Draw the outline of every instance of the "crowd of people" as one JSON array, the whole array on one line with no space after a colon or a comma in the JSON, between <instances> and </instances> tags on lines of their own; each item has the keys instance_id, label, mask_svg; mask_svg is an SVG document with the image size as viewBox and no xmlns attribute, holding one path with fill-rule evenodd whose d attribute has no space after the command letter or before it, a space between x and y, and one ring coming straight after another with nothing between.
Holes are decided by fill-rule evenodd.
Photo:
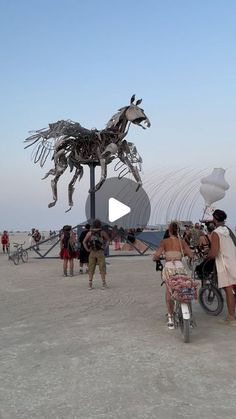
<instances>
[{"instance_id":1,"label":"crowd of people","mask_svg":"<svg viewBox=\"0 0 236 419\"><path fill-rule=\"evenodd\" d=\"M101 220L95 219L92 225L86 224L85 228L80 235L78 239L80 245L78 250L76 247L76 236L71 226L65 225L62 230L60 237L60 256L63 261L63 274L65 277L74 275L74 258L80 258L80 273L83 273L84 265L89 277L89 289L93 290L93 278L97 264L98 265L102 281L102 287L107 289L106 276L106 271L105 250L109 245L110 239L106 231L102 230L102 225ZM68 270L68 264L69 266L69 273Z\"/></svg>"},{"instance_id":2,"label":"crowd of people","mask_svg":"<svg viewBox=\"0 0 236 419\"><path fill-rule=\"evenodd\" d=\"M122 228L118 228L116 225L112 228L108 226L102 226L101 220L95 219L92 225L86 224L78 239L71 226L66 225L62 229L60 235L60 256L63 261L63 274L65 277L70 276L74 276L74 259L79 259L80 267L79 271L81 274L88 273L89 279L89 290L93 289L93 278L96 266L98 264L102 282L102 287L107 289L106 276L106 263L105 259L109 254L109 245L114 244L114 250L121 250L121 244L127 241L131 243L135 242L135 233L140 231L130 229L126 231ZM71 250L73 246L74 251ZM70 269L68 270L68 264Z\"/></svg>"},{"instance_id":3,"label":"crowd of people","mask_svg":"<svg viewBox=\"0 0 236 419\"><path fill-rule=\"evenodd\" d=\"M222 322L226 325L236 327L235 313L236 301L236 237L230 228L225 225L227 214L223 211L218 209L213 212L213 220L205 223L205 226L197 223L193 227L185 226L185 233L181 236L179 225L175 222L170 223L168 230L166 231L163 239L153 255L153 260L158 261L164 255L166 260L165 267L162 272L163 280L168 274L168 269L176 270L185 268L182 262L183 257L187 256L191 259L194 259L194 251L202 252L203 262L196 267L196 272L201 279L203 263L210 272L215 265L217 274L218 288L225 290L227 309L227 317ZM168 288L166 288L166 300L168 323L169 330L174 328L173 319L173 303ZM206 225L206 232L204 230Z\"/></svg>"},{"instance_id":4,"label":"crowd of people","mask_svg":"<svg viewBox=\"0 0 236 419\"><path fill-rule=\"evenodd\" d=\"M227 317L222 323L232 326L236 326L235 314L236 298L236 238L231 229L224 224L228 215L223 211L218 209L213 212L213 219L203 224L196 223L192 226L186 225L183 232L176 221L171 222L153 256L153 260L159 262L161 258L165 257L165 264L162 274L164 281L169 270L186 269L183 264L183 259L186 255L190 260L194 259L196 251L201 253L203 261L194 269L200 280L204 272L211 272L215 268L217 273L218 287L225 291L227 308ZM60 257L63 261L63 273L65 277L74 275L74 259L79 259L80 273L88 273L88 281L89 289L93 290L93 279L96 267L98 264L103 288L107 288L106 275L106 263L105 258L109 251L109 245L113 241L115 250L121 250L120 244L124 237L124 232L120 232L117 226L109 231L105 231L100 220L96 219L92 225L87 224L78 238L70 225L65 225L60 233ZM173 316L173 300L167 287L166 290L167 324L169 329L174 329ZM30 245L39 250L39 246L42 236L38 229L32 228L30 235ZM10 243L8 231L4 230L1 235L2 253L9 253ZM125 238L131 243L135 237L135 231L128 230ZM55 232L50 231L50 237L55 236Z\"/></svg>"}]
</instances>

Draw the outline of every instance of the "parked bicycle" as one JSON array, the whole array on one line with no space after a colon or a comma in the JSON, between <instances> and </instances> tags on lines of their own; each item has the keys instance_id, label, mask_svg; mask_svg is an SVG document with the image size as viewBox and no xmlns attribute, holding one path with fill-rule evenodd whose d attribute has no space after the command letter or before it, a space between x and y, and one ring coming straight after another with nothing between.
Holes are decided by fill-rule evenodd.
<instances>
[{"instance_id":1,"label":"parked bicycle","mask_svg":"<svg viewBox=\"0 0 236 419\"><path fill-rule=\"evenodd\" d=\"M13 243L13 245L16 249L13 253L9 255L9 260L13 261L14 264L17 265L19 264L20 258L24 264L28 262L28 254L27 250L24 249L23 246L25 243L25 242L23 243Z\"/></svg>"},{"instance_id":2,"label":"parked bicycle","mask_svg":"<svg viewBox=\"0 0 236 419\"><path fill-rule=\"evenodd\" d=\"M219 315L223 311L224 301L223 296L221 291L218 287L217 273L215 265L213 260L207 260L203 263L200 270L198 265L195 270L195 278L201 279L201 287L199 291L199 302L201 306L206 313L210 315L215 316Z\"/></svg>"}]
</instances>

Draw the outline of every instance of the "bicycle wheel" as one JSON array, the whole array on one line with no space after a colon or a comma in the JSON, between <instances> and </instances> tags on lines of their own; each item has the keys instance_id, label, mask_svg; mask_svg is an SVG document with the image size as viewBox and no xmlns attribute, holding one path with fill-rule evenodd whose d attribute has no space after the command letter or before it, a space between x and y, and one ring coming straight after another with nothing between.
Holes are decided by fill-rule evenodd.
<instances>
[{"instance_id":1,"label":"bicycle wheel","mask_svg":"<svg viewBox=\"0 0 236 419\"><path fill-rule=\"evenodd\" d=\"M24 263L27 263L28 261L28 252L25 250L24 249L21 253L21 258Z\"/></svg>"},{"instance_id":2,"label":"bicycle wheel","mask_svg":"<svg viewBox=\"0 0 236 419\"><path fill-rule=\"evenodd\" d=\"M184 341L185 343L189 343L190 339L190 320L188 319L183 319L183 329L182 334L183 332Z\"/></svg>"},{"instance_id":3,"label":"bicycle wheel","mask_svg":"<svg viewBox=\"0 0 236 419\"><path fill-rule=\"evenodd\" d=\"M182 315L182 311L180 306L179 309L179 324L181 331L183 335L184 341L184 343L189 343L190 341L190 319L184 319Z\"/></svg>"},{"instance_id":4,"label":"bicycle wheel","mask_svg":"<svg viewBox=\"0 0 236 419\"><path fill-rule=\"evenodd\" d=\"M9 258L13 261L13 263L16 265L20 264L19 263L19 257L18 252L13 253Z\"/></svg>"},{"instance_id":5,"label":"bicycle wheel","mask_svg":"<svg viewBox=\"0 0 236 419\"><path fill-rule=\"evenodd\" d=\"M206 285L199 289L199 302L201 306L206 313L210 315L215 316L219 315L222 311L223 309L224 301L221 293L215 286L211 285Z\"/></svg>"}]
</instances>

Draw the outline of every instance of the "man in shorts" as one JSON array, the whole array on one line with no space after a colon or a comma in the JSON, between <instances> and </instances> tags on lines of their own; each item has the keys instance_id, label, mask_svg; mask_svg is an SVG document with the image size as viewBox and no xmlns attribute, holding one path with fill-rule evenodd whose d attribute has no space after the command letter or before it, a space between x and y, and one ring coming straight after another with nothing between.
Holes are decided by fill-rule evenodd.
<instances>
[{"instance_id":1,"label":"man in shorts","mask_svg":"<svg viewBox=\"0 0 236 419\"><path fill-rule=\"evenodd\" d=\"M83 242L83 246L89 253L88 274L89 272L89 290L93 289L93 278L97 263L99 266L100 273L102 280L102 287L103 289L107 288L106 277L106 265L104 251L108 242L109 242L109 238L106 232L102 230L102 225L100 220L95 219L92 225L91 229L87 234Z\"/></svg>"}]
</instances>

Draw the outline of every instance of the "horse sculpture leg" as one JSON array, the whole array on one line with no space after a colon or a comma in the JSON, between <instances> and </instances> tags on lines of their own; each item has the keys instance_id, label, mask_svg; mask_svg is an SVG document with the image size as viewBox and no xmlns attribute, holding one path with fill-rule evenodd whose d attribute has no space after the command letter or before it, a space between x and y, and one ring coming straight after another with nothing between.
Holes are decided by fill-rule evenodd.
<instances>
[{"instance_id":1,"label":"horse sculpture leg","mask_svg":"<svg viewBox=\"0 0 236 419\"><path fill-rule=\"evenodd\" d=\"M54 179L52 180L51 181L51 185L53 197L53 201L52 202L48 204L48 208L50 208L54 206L55 206L56 203L58 199L57 188L57 183L61 175L60 173L60 175L56 175Z\"/></svg>"},{"instance_id":2,"label":"horse sculpture leg","mask_svg":"<svg viewBox=\"0 0 236 419\"><path fill-rule=\"evenodd\" d=\"M91 189L90 188L89 193L98 191L101 187L105 181L107 177L107 163L106 159L102 158L100 158L101 174L99 182L95 185L94 189Z\"/></svg>"},{"instance_id":3,"label":"horse sculpture leg","mask_svg":"<svg viewBox=\"0 0 236 419\"><path fill-rule=\"evenodd\" d=\"M137 192L142 185L141 177L140 177L138 169L134 166L132 164L129 160L127 156L125 156L119 155L120 160L125 164L126 164L132 174L138 185L136 190Z\"/></svg>"},{"instance_id":4,"label":"horse sculpture leg","mask_svg":"<svg viewBox=\"0 0 236 419\"><path fill-rule=\"evenodd\" d=\"M57 186L58 181L60 177L65 171L67 167L67 163L66 165L64 164L63 166L59 165L57 165L55 169L56 175L52 181L51 182L51 186L52 190L53 200L52 202L48 204L48 208L54 207L58 199Z\"/></svg>"},{"instance_id":5,"label":"horse sculpture leg","mask_svg":"<svg viewBox=\"0 0 236 419\"><path fill-rule=\"evenodd\" d=\"M50 169L44 176L42 179L42 180L46 179L49 175L55 175L56 174L56 170L54 169Z\"/></svg>"},{"instance_id":6,"label":"horse sculpture leg","mask_svg":"<svg viewBox=\"0 0 236 419\"><path fill-rule=\"evenodd\" d=\"M83 168L80 164L76 169L75 173L73 177L68 186L68 200L69 206L68 210L64 211L66 212L70 211L73 205L73 199L72 199L75 188L74 185L78 178L79 178L79 182L80 181L83 175Z\"/></svg>"}]
</instances>

